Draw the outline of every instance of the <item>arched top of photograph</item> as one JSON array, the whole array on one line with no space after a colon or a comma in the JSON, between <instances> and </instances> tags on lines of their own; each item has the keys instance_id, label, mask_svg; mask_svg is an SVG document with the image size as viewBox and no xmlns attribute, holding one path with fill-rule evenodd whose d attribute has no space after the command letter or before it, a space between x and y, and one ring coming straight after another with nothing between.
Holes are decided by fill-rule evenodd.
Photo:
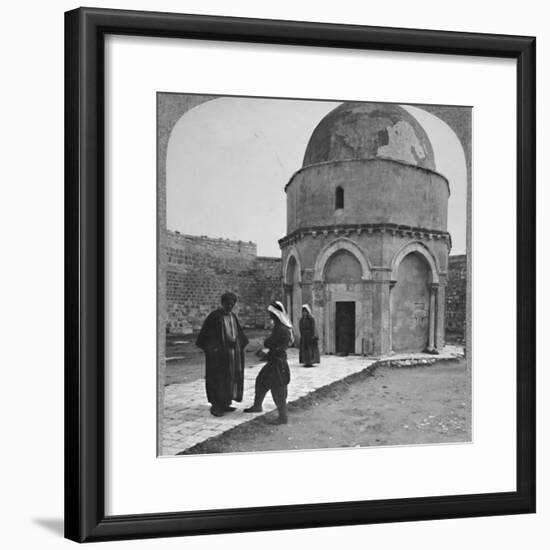
<instances>
[{"instance_id":1,"label":"arched top of photograph","mask_svg":"<svg viewBox=\"0 0 550 550\"><path fill-rule=\"evenodd\" d=\"M305 165L340 159L385 158L435 170L448 180L450 189L448 229L452 239L453 254L464 254L466 250L466 232L467 166L463 144L456 133L442 117L432 114L442 107L403 104L324 101L269 98L205 96L203 103L197 101L197 96L189 96L194 99L189 110L184 102L170 130L166 154L167 229L185 234L256 242L259 255L279 256L278 240L285 234L286 200L284 188ZM168 102L181 94L166 94ZM240 216L233 213L244 209L247 214Z\"/></svg>"}]
</instances>

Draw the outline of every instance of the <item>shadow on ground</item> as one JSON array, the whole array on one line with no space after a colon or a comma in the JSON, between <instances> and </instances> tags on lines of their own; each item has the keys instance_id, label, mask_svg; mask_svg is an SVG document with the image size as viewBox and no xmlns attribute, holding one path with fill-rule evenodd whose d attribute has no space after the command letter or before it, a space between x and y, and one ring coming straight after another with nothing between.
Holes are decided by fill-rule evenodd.
<instances>
[{"instance_id":1,"label":"shadow on ground","mask_svg":"<svg viewBox=\"0 0 550 550\"><path fill-rule=\"evenodd\" d=\"M33 523L37 524L46 530L57 535L64 536L64 520L60 518L33 518Z\"/></svg>"}]
</instances>

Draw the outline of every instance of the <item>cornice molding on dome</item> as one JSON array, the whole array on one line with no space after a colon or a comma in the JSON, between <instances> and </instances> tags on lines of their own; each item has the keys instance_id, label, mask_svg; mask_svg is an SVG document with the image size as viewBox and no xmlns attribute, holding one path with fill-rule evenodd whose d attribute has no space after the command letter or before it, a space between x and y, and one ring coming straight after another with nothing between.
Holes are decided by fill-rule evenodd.
<instances>
[{"instance_id":1,"label":"cornice molding on dome","mask_svg":"<svg viewBox=\"0 0 550 550\"><path fill-rule=\"evenodd\" d=\"M394 159L381 156L376 158L354 159L345 159L319 162L319 163L304 166L295 171L284 188L285 193L298 174L309 169L327 165L335 165L347 163L359 163L386 162L412 168L429 174L430 175L436 175L442 178L446 183L448 192L450 197L450 185L446 176L436 170L411 164L404 161Z\"/></svg>"},{"instance_id":2,"label":"cornice molding on dome","mask_svg":"<svg viewBox=\"0 0 550 550\"><path fill-rule=\"evenodd\" d=\"M282 249L295 243L306 236L319 237L326 237L330 235L350 237L356 235L358 236L364 233L369 235L377 233L388 234L427 240L443 240L450 250L452 247L452 241L450 233L446 231L388 223L376 223L372 224L367 223L363 224L354 224L328 225L300 228L295 230L279 240L278 243Z\"/></svg>"}]
</instances>

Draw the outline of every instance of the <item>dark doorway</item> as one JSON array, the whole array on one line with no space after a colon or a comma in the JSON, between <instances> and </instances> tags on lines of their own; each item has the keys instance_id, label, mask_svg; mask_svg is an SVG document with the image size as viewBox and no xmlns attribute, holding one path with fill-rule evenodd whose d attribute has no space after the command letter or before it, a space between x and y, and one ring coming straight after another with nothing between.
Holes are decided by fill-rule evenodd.
<instances>
[{"instance_id":1,"label":"dark doorway","mask_svg":"<svg viewBox=\"0 0 550 550\"><path fill-rule=\"evenodd\" d=\"M335 326L336 346L336 353L339 355L347 355L355 352L355 302L336 302Z\"/></svg>"}]
</instances>

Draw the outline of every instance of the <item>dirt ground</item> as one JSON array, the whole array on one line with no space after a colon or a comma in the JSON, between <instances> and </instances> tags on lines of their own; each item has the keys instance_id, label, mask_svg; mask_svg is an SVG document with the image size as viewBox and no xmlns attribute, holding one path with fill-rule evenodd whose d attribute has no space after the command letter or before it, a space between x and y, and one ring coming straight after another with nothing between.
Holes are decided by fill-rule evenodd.
<instances>
[{"instance_id":1,"label":"dirt ground","mask_svg":"<svg viewBox=\"0 0 550 550\"><path fill-rule=\"evenodd\" d=\"M189 335L167 335L166 342L166 358L165 385L180 383L188 383L199 379L204 378L205 366L204 353L194 345L198 334L191 334ZM245 353L245 364L257 363L254 353L260 348L264 340L268 335L270 331L259 329L248 329L245 331L249 341Z\"/></svg>"},{"instance_id":2,"label":"dirt ground","mask_svg":"<svg viewBox=\"0 0 550 550\"><path fill-rule=\"evenodd\" d=\"M186 454L222 453L323 448L466 442L471 441L471 381L464 360L458 361L441 361L425 367L400 368L378 367L372 375L364 371L350 378L314 392L289 406L289 424L280 426L270 426L265 419L276 418L276 412L255 419L187 450Z\"/></svg>"}]
</instances>

